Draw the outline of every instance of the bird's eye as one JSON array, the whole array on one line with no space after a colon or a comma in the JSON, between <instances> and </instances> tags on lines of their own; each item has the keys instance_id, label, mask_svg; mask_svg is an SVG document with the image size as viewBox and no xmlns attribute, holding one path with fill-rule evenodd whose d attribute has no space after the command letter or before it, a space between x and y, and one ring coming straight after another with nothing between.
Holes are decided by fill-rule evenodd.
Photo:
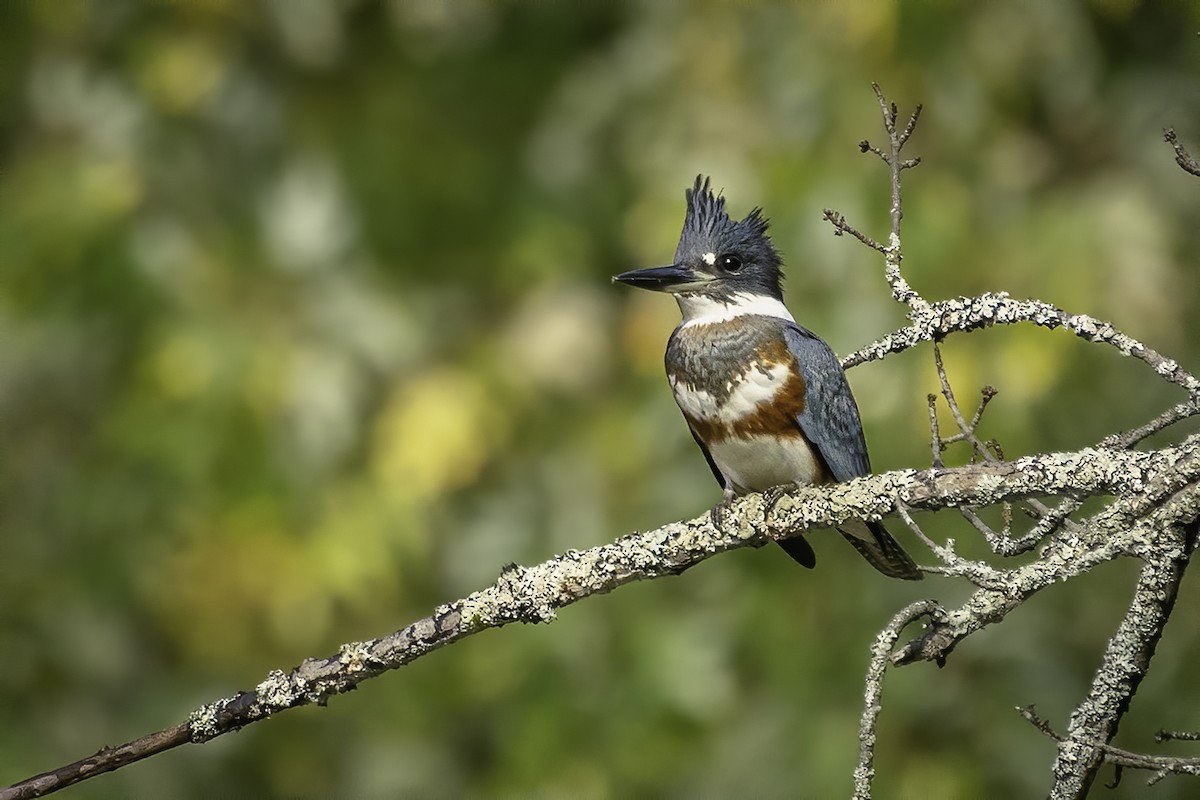
<instances>
[{"instance_id":1,"label":"bird's eye","mask_svg":"<svg viewBox=\"0 0 1200 800\"><path fill-rule=\"evenodd\" d=\"M742 261L735 255L728 254L720 256L718 263L722 270L730 273L739 271L742 267Z\"/></svg>"}]
</instances>

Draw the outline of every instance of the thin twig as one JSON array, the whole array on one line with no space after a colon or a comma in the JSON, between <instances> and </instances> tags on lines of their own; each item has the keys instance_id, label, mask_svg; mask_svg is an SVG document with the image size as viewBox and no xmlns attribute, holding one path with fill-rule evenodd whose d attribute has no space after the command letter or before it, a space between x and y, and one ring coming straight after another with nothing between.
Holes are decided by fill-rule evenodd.
<instances>
[{"instance_id":1,"label":"thin twig","mask_svg":"<svg viewBox=\"0 0 1200 800\"><path fill-rule=\"evenodd\" d=\"M944 566L921 568L927 572L965 578L976 587L1001 590L1007 585L1003 574L984 563L962 558L955 553L953 540L949 540L943 545L939 545L928 537L916 522L902 502L896 501L896 512L908 528L943 562Z\"/></svg>"},{"instance_id":2,"label":"thin twig","mask_svg":"<svg viewBox=\"0 0 1200 800\"><path fill-rule=\"evenodd\" d=\"M973 451L972 461L979 460L987 461L993 458L987 447L976 436L975 430L984 409L991 398L985 391L979 409L974 418L973 422L967 422L962 413L946 373L939 343L935 340L933 344L933 351L936 370L942 390L942 394L960 432L961 439L971 443ZM993 396L996 390L992 390Z\"/></svg>"},{"instance_id":3,"label":"thin twig","mask_svg":"<svg viewBox=\"0 0 1200 800\"><path fill-rule=\"evenodd\" d=\"M1038 522L1024 534L1018 537L1011 536L1011 519L1007 519L1004 531L998 532L990 528L969 509L960 509L960 513L980 531L989 547L998 555L1005 557L1015 557L1031 550L1047 537L1059 530L1065 523L1077 528L1077 524L1068 516L1078 510L1082 503L1074 498L1067 498L1053 508L1048 508L1038 501L1032 499L1024 501L1031 507L1025 510L1038 515ZM1011 508L1010 503L1005 506Z\"/></svg>"},{"instance_id":4,"label":"thin twig","mask_svg":"<svg viewBox=\"0 0 1200 800\"><path fill-rule=\"evenodd\" d=\"M1178 140L1176 133L1171 127L1164 130L1164 140L1171 145L1175 153L1176 163L1184 170L1192 175L1200 177L1200 164L1190 154Z\"/></svg>"},{"instance_id":5,"label":"thin twig","mask_svg":"<svg viewBox=\"0 0 1200 800\"><path fill-rule=\"evenodd\" d=\"M869 247L886 254L887 248L869 236L849 224L841 214L831 209L824 209L823 219L830 222L835 227L835 236L840 236L847 232Z\"/></svg>"},{"instance_id":6,"label":"thin twig","mask_svg":"<svg viewBox=\"0 0 1200 800\"><path fill-rule=\"evenodd\" d=\"M888 142L886 150L878 147L863 139L858 146L861 152L876 154L889 169L891 180L891 204L890 208L891 228L886 246L849 224L841 214L830 209L825 210L823 217L834 226L836 236L847 232L885 257L885 277L895 299L909 307L911 316L928 310L928 304L907 282L900 270L902 258L901 234L902 208L901 172L920 164L920 158L902 159L900 154L915 130L922 108L918 104L902 130L897 129L898 110L895 104L887 100L878 84L873 83L872 88L878 100Z\"/></svg>"},{"instance_id":7,"label":"thin twig","mask_svg":"<svg viewBox=\"0 0 1200 800\"><path fill-rule=\"evenodd\" d=\"M941 454L944 449L944 441L940 434L939 424L937 419L936 404L936 395L929 393L927 397L928 410L931 434L931 463L934 468L940 468L944 466Z\"/></svg>"},{"instance_id":8,"label":"thin twig","mask_svg":"<svg viewBox=\"0 0 1200 800\"><path fill-rule=\"evenodd\" d=\"M1153 420L1134 429L1105 437L1097 446L1101 447L1126 449L1134 446L1150 436L1155 434L1176 423L1200 414L1200 394L1193 400L1179 404L1165 411Z\"/></svg>"},{"instance_id":9,"label":"thin twig","mask_svg":"<svg viewBox=\"0 0 1200 800\"><path fill-rule=\"evenodd\" d=\"M885 160L890 170L891 182L891 229L886 256L885 276L896 300L909 306L910 313L929 308L928 304L908 283L901 273L902 252L901 237L901 225L903 216L901 172L918 164L920 159L903 160L900 154L916 126L922 108L918 104L902 132L898 132L896 126L898 111L896 103L887 101L878 84L873 83L872 88L879 102L888 136L889 153Z\"/></svg>"},{"instance_id":10,"label":"thin twig","mask_svg":"<svg viewBox=\"0 0 1200 800\"><path fill-rule=\"evenodd\" d=\"M1023 510L1039 522L1031 531L1019 539L1012 539L1011 520L1011 505L1006 503L1001 507L1006 526L1000 533L991 528L971 508L959 507L961 515L980 532L991 549L999 555L1009 556L1027 552L1039 541L1062 525L1075 525L1068 517L1076 508L1063 512L1066 506L1061 504L1057 509L1051 509L1036 499L1028 499ZM933 346L935 367L945 401L960 431L957 435L940 439L936 447L939 451L956 442L969 442L972 447L972 462L979 461L994 463L1004 460L999 445L995 440L985 442L979 439L977 431L986 408L998 392L993 386L983 387L979 404L970 421L966 420L950 383L943 359L939 342L935 339ZM1051 520L1043 525L1041 520Z\"/></svg>"}]
</instances>

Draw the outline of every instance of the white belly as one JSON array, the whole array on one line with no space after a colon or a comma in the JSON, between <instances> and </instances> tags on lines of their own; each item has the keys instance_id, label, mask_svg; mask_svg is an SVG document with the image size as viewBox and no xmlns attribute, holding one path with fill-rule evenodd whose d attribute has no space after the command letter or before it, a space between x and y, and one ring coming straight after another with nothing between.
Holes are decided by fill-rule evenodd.
<instances>
[{"instance_id":1,"label":"white belly","mask_svg":"<svg viewBox=\"0 0 1200 800\"><path fill-rule=\"evenodd\" d=\"M764 436L755 436L747 438L733 437L711 447L710 454L720 470L740 491L762 491L772 487L790 483L811 484L820 476L821 470L818 458L805 439L799 437L779 438Z\"/></svg>"}]
</instances>

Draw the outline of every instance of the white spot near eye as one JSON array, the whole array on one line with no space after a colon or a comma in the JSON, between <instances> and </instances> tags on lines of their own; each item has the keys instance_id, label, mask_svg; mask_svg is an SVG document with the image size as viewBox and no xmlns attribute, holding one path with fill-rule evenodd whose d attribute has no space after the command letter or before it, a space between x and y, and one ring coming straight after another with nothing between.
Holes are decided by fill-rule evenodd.
<instances>
[{"instance_id":1,"label":"white spot near eye","mask_svg":"<svg viewBox=\"0 0 1200 800\"><path fill-rule=\"evenodd\" d=\"M702 258L704 262L711 266L715 265L716 257L715 253L708 252L703 254Z\"/></svg>"}]
</instances>

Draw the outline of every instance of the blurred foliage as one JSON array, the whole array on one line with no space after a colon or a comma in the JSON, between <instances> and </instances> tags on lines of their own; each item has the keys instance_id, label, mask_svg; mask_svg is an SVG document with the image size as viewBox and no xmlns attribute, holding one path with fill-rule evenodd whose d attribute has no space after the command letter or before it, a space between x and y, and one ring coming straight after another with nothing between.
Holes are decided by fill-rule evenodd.
<instances>
[{"instance_id":1,"label":"blurred foliage","mask_svg":"<svg viewBox=\"0 0 1200 800\"><path fill-rule=\"evenodd\" d=\"M886 228L887 179L855 143L881 135L871 79L905 107L926 103L906 189L906 269L912 284L932 298L999 288L1105 318L1190 367L1200 369L1200 184L1175 168L1160 131L1169 124L1200 151L1200 5L1182 2L662 4L292 0L268 3L35 0L0 5L0 209L4 520L0 557L0 784L180 720L191 708L350 639L381 634L491 581L506 561L531 562L701 512L720 497L665 388L660 354L678 313L669 299L609 286L608 275L671 258L692 176L711 173L737 214L762 204L788 262L790 307L843 354L903 323L872 253L820 222L825 206L878 234ZM303 710L202 747L185 748L73 789L72 797L447 796L840 796L849 792L867 644L900 605L928 594L953 603L967 588L937 579L916 586L881 580L848 547L817 534L820 568L806 573L773 549L722 556L676 579L632 586L565 611L553 626L491 632L435 654L321 709ZM1031 702L1062 727L1125 603L1136 565L1121 563L1050 591L959 649L945 670L916 666L890 676L879 746L879 797L1033 796L1044 792L1053 747L1011 710ZM1142 366L1058 332L1019 328L957 337L945 346L952 377L964 398L988 382L1000 388L986 428L1011 455L1083 446L1148 418L1179 397ZM928 464L925 394L937 388L928 348L852 371L877 470ZM1147 750L1155 728L1200 726L1200 629L1192 580L1119 742ZM928 528L981 553L961 522L942 514ZM1197 783L1174 778L1150 790L1155 798L1194 796ZM1148 794L1134 773L1112 797Z\"/></svg>"}]
</instances>

